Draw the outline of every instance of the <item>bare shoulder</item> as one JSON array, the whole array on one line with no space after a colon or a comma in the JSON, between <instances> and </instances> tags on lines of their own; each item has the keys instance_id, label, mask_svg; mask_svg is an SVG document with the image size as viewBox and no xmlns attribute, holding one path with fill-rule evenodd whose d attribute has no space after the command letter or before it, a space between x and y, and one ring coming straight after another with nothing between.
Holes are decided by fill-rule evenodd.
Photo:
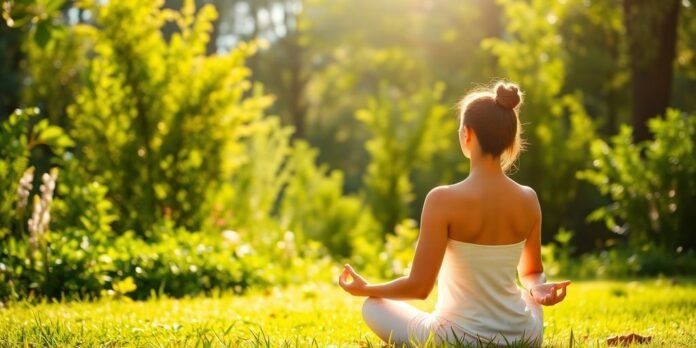
<instances>
[{"instance_id":1,"label":"bare shoulder","mask_svg":"<svg viewBox=\"0 0 696 348\"><path fill-rule=\"evenodd\" d=\"M528 186L518 184L518 186L525 198L525 201L529 203L527 204L530 208L531 209L535 211L540 211L540 209L539 200L537 194L534 189Z\"/></svg>"},{"instance_id":2,"label":"bare shoulder","mask_svg":"<svg viewBox=\"0 0 696 348\"><path fill-rule=\"evenodd\" d=\"M424 216L428 216L430 218L435 218L442 221L447 220L450 215L450 210L453 206L454 198L455 193L451 185L445 185L441 186L438 186L430 190L425 199L423 207L423 212Z\"/></svg>"},{"instance_id":3,"label":"bare shoulder","mask_svg":"<svg viewBox=\"0 0 696 348\"><path fill-rule=\"evenodd\" d=\"M426 198L426 204L443 204L450 200L453 193L453 189L451 185L442 185L434 188L430 190Z\"/></svg>"},{"instance_id":4,"label":"bare shoulder","mask_svg":"<svg viewBox=\"0 0 696 348\"><path fill-rule=\"evenodd\" d=\"M523 192L526 197L531 200L538 201L537 193L536 193L534 189L528 186L518 184L519 189Z\"/></svg>"}]
</instances>

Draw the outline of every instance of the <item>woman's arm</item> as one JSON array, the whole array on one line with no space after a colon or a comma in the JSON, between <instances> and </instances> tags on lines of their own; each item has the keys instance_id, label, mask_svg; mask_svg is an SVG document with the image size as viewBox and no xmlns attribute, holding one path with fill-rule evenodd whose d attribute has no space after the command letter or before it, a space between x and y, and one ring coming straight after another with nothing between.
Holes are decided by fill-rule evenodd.
<instances>
[{"instance_id":1,"label":"woman's arm","mask_svg":"<svg viewBox=\"0 0 696 348\"><path fill-rule=\"evenodd\" d=\"M339 284L348 292L356 296L367 296L397 299L425 299L433 289L444 255L448 237L448 226L445 209L447 206L446 202L448 193L446 187L439 187L430 191L425 201L421 220L420 233L410 274L386 283L370 285L347 264L339 279ZM348 282L349 275L354 281Z\"/></svg>"},{"instance_id":2,"label":"woman's arm","mask_svg":"<svg viewBox=\"0 0 696 348\"><path fill-rule=\"evenodd\" d=\"M529 195L530 203L534 206L531 213L534 218L534 223L532 229L529 233L518 266L518 272L522 285L527 289L531 289L534 285L542 284L546 282L545 276L543 272L543 266L541 258L541 209L536 194L533 189L529 188L527 190Z\"/></svg>"},{"instance_id":3,"label":"woman's arm","mask_svg":"<svg viewBox=\"0 0 696 348\"><path fill-rule=\"evenodd\" d=\"M541 209L535 192L530 187L528 191L534 207L533 213L535 218L535 223L528 237L521 257L518 266L518 273L522 284L536 302L545 305L553 305L563 300L566 295L566 287L570 284L570 280L557 283L546 283L546 278L543 272L543 266L541 258Z\"/></svg>"}]
</instances>

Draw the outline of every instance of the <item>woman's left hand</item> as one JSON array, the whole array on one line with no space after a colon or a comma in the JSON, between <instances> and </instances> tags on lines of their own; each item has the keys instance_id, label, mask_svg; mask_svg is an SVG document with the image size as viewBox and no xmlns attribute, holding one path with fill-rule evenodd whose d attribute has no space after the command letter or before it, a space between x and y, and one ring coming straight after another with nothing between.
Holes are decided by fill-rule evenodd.
<instances>
[{"instance_id":1,"label":"woman's left hand","mask_svg":"<svg viewBox=\"0 0 696 348\"><path fill-rule=\"evenodd\" d=\"M560 282L556 283L546 283L534 285L530 292L530 293L535 301L539 304L547 306L551 306L556 304L562 301L566 296L566 287L572 283L568 280ZM560 290L560 294L558 293Z\"/></svg>"},{"instance_id":2,"label":"woman's left hand","mask_svg":"<svg viewBox=\"0 0 696 348\"><path fill-rule=\"evenodd\" d=\"M366 280L356 272L353 269L349 264L345 264L343 272L339 275L339 285L347 292L354 296L369 296L366 292L368 284Z\"/></svg>"}]
</instances>

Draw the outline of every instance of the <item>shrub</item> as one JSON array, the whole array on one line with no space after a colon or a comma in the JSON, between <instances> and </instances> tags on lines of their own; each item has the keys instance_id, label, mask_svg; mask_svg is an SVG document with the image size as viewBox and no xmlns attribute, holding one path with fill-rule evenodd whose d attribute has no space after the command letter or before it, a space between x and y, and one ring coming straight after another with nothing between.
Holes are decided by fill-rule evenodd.
<instances>
[{"instance_id":1,"label":"shrub","mask_svg":"<svg viewBox=\"0 0 696 348\"><path fill-rule=\"evenodd\" d=\"M117 225L117 231L134 230L138 235L148 231L161 220L168 219L191 230L198 230L210 213L212 197L220 188L226 175L235 168L226 159L238 150L237 141L248 122L258 118L271 101L252 89L248 79L250 72L244 65L245 58L254 51L254 46L242 44L228 54L220 56L205 56L205 49L216 13L213 5L206 5L196 11L193 0L185 0L181 12L161 9L158 1L123 0L95 4L95 24L91 28L94 41L84 83L67 111L72 124L72 134L79 144L79 154L90 180L98 181L109 188L108 194L120 218ZM174 21L180 28L167 43L160 32L167 21Z\"/></svg>"},{"instance_id":2,"label":"shrub","mask_svg":"<svg viewBox=\"0 0 696 348\"><path fill-rule=\"evenodd\" d=\"M50 125L46 119L40 120L30 128L31 119L39 115L39 109L34 108L15 111L0 127L0 181L6 184L0 188L0 297L25 295L41 288L45 292L47 286L46 277L49 269L45 267L50 235L51 204L56 183L57 169L52 169L50 173L37 174L33 167L28 167L32 150L41 147L45 147L57 154L62 154L66 148L73 145L72 140L64 134L61 128ZM40 178L39 194L33 195L36 178Z\"/></svg>"},{"instance_id":3,"label":"shrub","mask_svg":"<svg viewBox=\"0 0 696 348\"><path fill-rule=\"evenodd\" d=\"M593 159L593 168L578 172L578 177L591 183L598 188L601 193L611 199L612 203L596 210L587 219L591 221L604 220L610 230L621 235L626 235L634 248L640 248L655 243L658 247L673 250L680 246L684 248L696 248L696 238L693 233L696 228L696 223L693 218L696 214L696 129L696 116L688 116L675 110L669 110L664 118L654 118L649 123L649 127L655 136L654 140L636 144L632 143L631 128L625 125L618 134L612 138L609 145L602 140L596 140L592 143L591 152Z\"/></svg>"},{"instance_id":4,"label":"shrub","mask_svg":"<svg viewBox=\"0 0 696 348\"><path fill-rule=\"evenodd\" d=\"M562 274L580 278L634 278L638 276L652 277L659 276L690 276L696 272L696 253L692 250L685 251L681 249L677 251L660 248L649 247L638 249L623 247L613 247L596 253L580 255Z\"/></svg>"},{"instance_id":5,"label":"shrub","mask_svg":"<svg viewBox=\"0 0 696 348\"><path fill-rule=\"evenodd\" d=\"M244 156L239 159L241 163L228 179L229 184L224 187L216 202L220 215L214 218L219 227L233 228L249 238L254 244L272 247L285 231L292 231L298 245L306 245L312 241L320 241L335 257L345 257L352 254L355 241L361 238L372 241L378 238L379 228L369 210L364 208L359 197L343 194L343 174L339 171L329 171L327 167L316 164L317 151L302 141L291 142L291 129L282 127L277 118L271 117L257 122L255 131L242 141Z\"/></svg>"},{"instance_id":6,"label":"shrub","mask_svg":"<svg viewBox=\"0 0 696 348\"><path fill-rule=\"evenodd\" d=\"M29 195L33 190L34 177L40 177L39 173L34 173L34 169L29 167L31 154L34 149L41 147L46 147L57 154L62 154L66 148L73 146L73 142L63 131L60 127L49 125L48 120L40 120L30 128L31 120L39 115L39 108L17 109L0 127L0 182L5 183L0 189L0 240L15 230L15 237L21 237L26 219L27 208ZM27 193L20 198L20 180L26 174L23 191Z\"/></svg>"}]
</instances>

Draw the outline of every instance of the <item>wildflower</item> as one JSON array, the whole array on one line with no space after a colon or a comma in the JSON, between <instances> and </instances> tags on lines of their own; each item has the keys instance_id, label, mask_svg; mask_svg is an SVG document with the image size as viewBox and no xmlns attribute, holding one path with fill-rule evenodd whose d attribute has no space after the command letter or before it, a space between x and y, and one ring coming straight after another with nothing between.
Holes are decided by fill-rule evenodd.
<instances>
[{"instance_id":1,"label":"wildflower","mask_svg":"<svg viewBox=\"0 0 696 348\"><path fill-rule=\"evenodd\" d=\"M286 231L284 235L284 239L286 243L294 243L294 241L295 237L293 232L291 231Z\"/></svg>"},{"instance_id":2,"label":"wildflower","mask_svg":"<svg viewBox=\"0 0 696 348\"><path fill-rule=\"evenodd\" d=\"M236 249L236 252L237 256L241 258L251 253L252 251L252 249L250 245L248 244L244 244L242 245Z\"/></svg>"},{"instance_id":3,"label":"wildflower","mask_svg":"<svg viewBox=\"0 0 696 348\"><path fill-rule=\"evenodd\" d=\"M222 234L224 239L232 244L237 244L239 243L241 239L239 233L236 232L231 230L226 230L222 232Z\"/></svg>"},{"instance_id":4,"label":"wildflower","mask_svg":"<svg viewBox=\"0 0 696 348\"><path fill-rule=\"evenodd\" d=\"M34 199L32 213L32 217L28 221L28 228L30 236L29 240L31 245L36 247L39 239L43 232L41 220L42 212L42 206L40 198L38 196L34 196Z\"/></svg>"},{"instance_id":5,"label":"wildflower","mask_svg":"<svg viewBox=\"0 0 696 348\"><path fill-rule=\"evenodd\" d=\"M27 205L29 196L31 191L34 173L34 168L30 167L25 171L20 179L19 183L18 192L18 208L21 210L25 209Z\"/></svg>"},{"instance_id":6,"label":"wildflower","mask_svg":"<svg viewBox=\"0 0 696 348\"><path fill-rule=\"evenodd\" d=\"M289 258L290 257L292 256L295 250L295 236L293 232L291 231L285 231L283 240L278 242L278 244L279 248L284 249L285 249L286 254Z\"/></svg>"},{"instance_id":7,"label":"wildflower","mask_svg":"<svg viewBox=\"0 0 696 348\"><path fill-rule=\"evenodd\" d=\"M42 176L42 184L40 187L40 197L35 195L34 198L32 213L32 217L28 221L28 229L30 233L30 242L35 248L43 237L48 228L50 221L50 206L53 200L53 196L55 189L58 172L55 168L49 173L44 173Z\"/></svg>"}]
</instances>

